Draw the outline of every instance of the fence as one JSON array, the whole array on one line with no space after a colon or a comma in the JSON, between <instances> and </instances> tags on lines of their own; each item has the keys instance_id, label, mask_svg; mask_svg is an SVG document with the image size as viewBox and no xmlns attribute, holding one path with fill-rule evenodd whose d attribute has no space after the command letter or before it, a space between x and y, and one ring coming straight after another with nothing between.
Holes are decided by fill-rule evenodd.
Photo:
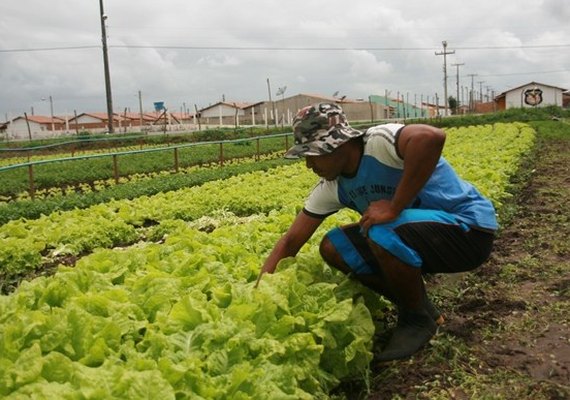
<instances>
[{"instance_id":1,"label":"fence","mask_svg":"<svg viewBox=\"0 0 570 400\"><path fill-rule=\"evenodd\" d=\"M255 141L256 147L254 156L257 162L261 156L260 145L260 141L265 140L282 137L284 138L284 151L289 148L289 137L291 133L282 133L229 140L207 141L182 144L166 147L125 151L102 154L95 154L34 161L31 161L0 167L0 173L7 171L27 168L28 190L31 198L34 199L35 193L35 185L34 168L39 165L45 165L68 161L77 161L107 158L112 158L113 177L116 183L119 183L120 173L120 166L119 161L120 157L162 152L166 153L171 152L173 169L178 173L180 166L179 157L179 153L181 149L193 147L218 145L218 154L217 161L222 167L226 158L224 152L224 146L230 144L248 143Z\"/></svg>"}]
</instances>

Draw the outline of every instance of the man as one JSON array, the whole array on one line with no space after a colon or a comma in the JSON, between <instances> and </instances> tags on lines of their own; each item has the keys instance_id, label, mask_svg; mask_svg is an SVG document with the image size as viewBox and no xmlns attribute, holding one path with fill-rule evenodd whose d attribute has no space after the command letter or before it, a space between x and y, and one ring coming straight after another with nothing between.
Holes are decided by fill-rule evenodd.
<instances>
[{"instance_id":1,"label":"man","mask_svg":"<svg viewBox=\"0 0 570 400\"><path fill-rule=\"evenodd\" d=\"M420 124L411 125L391 124L379 125L362 132L350 127L341 108L335 104L321 103L301 109L293 121L295 145L286 153L286 157L305 157L306 165L322 178L308 197L304 207L285 234L276 244L263 266L258 281L264 273L272 273L281 259L296 255L326 217L346 206L357 211L362 215L358 223L342 226L327 233L320 245L320 253L328 264L346 274L351 273L363 283L394 303L398 310L398 322L390 340L377 359L384 361L407 358L424 346L436 332L437 322L442 322L441 315L427 297L422 273L451 273L471 270L482 264L490 254L497 224L494 207L472 185L460 179L441 154L445 140L445 132L434 127Z\"/></svg>"}]
</instances>

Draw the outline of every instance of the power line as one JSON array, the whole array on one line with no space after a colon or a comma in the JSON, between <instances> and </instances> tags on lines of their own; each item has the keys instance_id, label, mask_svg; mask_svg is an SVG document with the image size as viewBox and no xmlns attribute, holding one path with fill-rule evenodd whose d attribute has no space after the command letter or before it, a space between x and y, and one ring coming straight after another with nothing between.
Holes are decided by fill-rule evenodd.
<instances>
[{"instance_id":1,"label":"power line","mask_svg":"<svg viewBox=\"0 0 570 400\"><path fill-rule=\"evenodd\" d=\"M185 46L163 45L108 45L109 48L124 49L154 49L177 50L221 50L244 51L433 51L439 49L436 47L305 47L255 46ZM455 47L456 50L500 50L533 49L568 48L570 44L547 44L545 45L496 46L477 46ZM66 46L56 47L34 48L0 49L0 53L37 52L71 50L96 49L102 47L98 45L86 45L84 46Z\"/></svg>"},{"instance_id":2,"label":"power line","mask_svg":"<svg viewBox=\"0 0 570 400\"><path fill-rule=\"evenodd\" d=\"M115 48L148 49L210 50L235 50L239 51L243 50L248 51L252 50L271 51L345 51L355 50L378 51L430 51L437 50L437 47L290 47L268 46L180 46L158 45L110 45L109 47ZM549 45L493 46L487 46L455 47L456 50L494 50L517 49L550 48L561 48L570 47L570 44L551 44Z\"/></svg>"},{"instance_id":3,"label":"power line","mask_svg":"<svg viewBox=\"0 0 570 400\"><path fill-rule=\"evenodd\" d=\"M0 49L0 53L8 53L29 52L37 52L50 51L71 50L94 49L98 49L102 46L90 45L84 46L75 46L57 47L35 48L27 48L5 49Z\"/></svg>"},{"instance_id":4,"label":"power line","mask_svg":"<svg viewBox=\"0 0 570 400\"><path fill-rule=\"evenodd\" d=\"M569 72L570 72L570 68L565 70L556 70L544 71L524 72L509 73L495 74L490 74L480 75L478 76L485 77L508 76L522 75L537 74L560 73Z\"/></svg>"}]
</instances>

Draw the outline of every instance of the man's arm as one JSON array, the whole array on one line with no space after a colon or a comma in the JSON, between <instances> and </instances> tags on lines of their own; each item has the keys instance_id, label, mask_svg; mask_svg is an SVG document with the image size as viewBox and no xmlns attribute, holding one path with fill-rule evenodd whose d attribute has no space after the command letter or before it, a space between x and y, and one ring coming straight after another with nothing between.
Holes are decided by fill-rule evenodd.
<instances>
[{"instance_id":1,"label":"man's arm","mask_svg":"<svg viewBox=\"0 0 570 400\"><path fill-rule=\"evenodd\" d=\"M442 152L445 140L445 134L441 129L423 124L412 124L403 128L398 138L397 147L400 155L404 161L404 165L402 177L396 189L394 196L390 201L382 200L372 203L363 215L360 224L366 233L373 224L384 223L393 220L412 202L428 180L435 169Z\"/></svg>"},{"instance_id":2,"label":"man's arm","mask_svg":"<svg viewBox=\"0 0 570 400\"><path fill-rule=\"evenodd\" d=\"M323 221L323 219L312 217L301 211L297 216L285 235L281 237L274 247L264 264L257 279L256 288L259 283L261 276L265 273L273 273L279 261L284 258L295 256L301 248L309 239Z\"/></svg>"}]
</instances>

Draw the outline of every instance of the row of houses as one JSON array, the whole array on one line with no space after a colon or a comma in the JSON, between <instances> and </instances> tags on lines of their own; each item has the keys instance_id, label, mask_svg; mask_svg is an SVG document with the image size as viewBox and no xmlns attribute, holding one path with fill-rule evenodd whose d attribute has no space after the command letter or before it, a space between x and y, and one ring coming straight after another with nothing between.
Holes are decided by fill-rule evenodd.
<instances>
[{"instance_id":1,"label":"row of houses","mask_svg":"<svg viewBox=\"0 0 570 400\"><path fill-rule=\"evenodd\" d=\"M407 112L407 118L422 117L433 117L442 114L443 107L425 102L419 105L405 105L403 99L392 99L388 101L378 96L371 96L367 99L351 99L303 93L276 101L244 102L221 101L198 110L194 113L158 111L150 113L137 113L127 112L113 114L113 125L115 132L165 131L190 131L206 127L221 126L290 126L295 113L305 106L319 102L331 102L341 104L350 121L377 121L395 118L406 118L406 114L401 110L414 110L414 113ZM0 131L6 140L22 140L46 138L84 132L95 133L108 131L108 113L95 112L69 116L53 116L27 115L19 116L0 125Z\"/></svg>"},{"instance_id":2,"label":"row of houses","mask_svg":"<svg viewBox=\"0 0 570 400\"><path fill-rule=\"evenodd\" d=\"M393 99L386 96L371 95L366 99L351 99L326 96L315 94L298 94L277 101L243 102L221 101L199 110L195 113L169 112L165 110L146 113L138 113L126 112L113 114L113 125L115 132L165 131L191 131L202 127L223 126L247 126L256 125L267 126L278 125L285 126L290 125L296 112L305 106L322 101L337 103L341 105L350 121L359 121L404 120L408 118L431 118L448 114L443 105L423 100L411 103L402 98ZM6 140L20 140L52 137L84 132L94 133L106 131L108 126L108 114L100 113L83 113L72 116L49 116L29 115L19 116L0 125L0 131ZM549 105L568 107L570 96L567 89L535 82L531 82L501 93L490 102L485 103L479 102L458 107L453 113L462 113L473 112L478 113L491 112L516 107L541 107Z\"/></svg>"},{"instance_id":3,"label":"row of houses","mask_svg":"<svg viewBox=\"0 0 570 400\"><path fill-rule=\"evenodd\" d=\"M0 125L0 131L9 139L47 138L72 133L85 133L104 132L108 126L108 114L100 112L84 113L72 116L61 116L25 115L17 117ZM120 114L113 114L113 125L116 132L127 132L135 129L139 132L142 127L162 129L166 126L172 126L192 123L192 117L182 113L161 113L157 112L147 113L134 113L129 112Z\"/></svg>"}]
</instances>

